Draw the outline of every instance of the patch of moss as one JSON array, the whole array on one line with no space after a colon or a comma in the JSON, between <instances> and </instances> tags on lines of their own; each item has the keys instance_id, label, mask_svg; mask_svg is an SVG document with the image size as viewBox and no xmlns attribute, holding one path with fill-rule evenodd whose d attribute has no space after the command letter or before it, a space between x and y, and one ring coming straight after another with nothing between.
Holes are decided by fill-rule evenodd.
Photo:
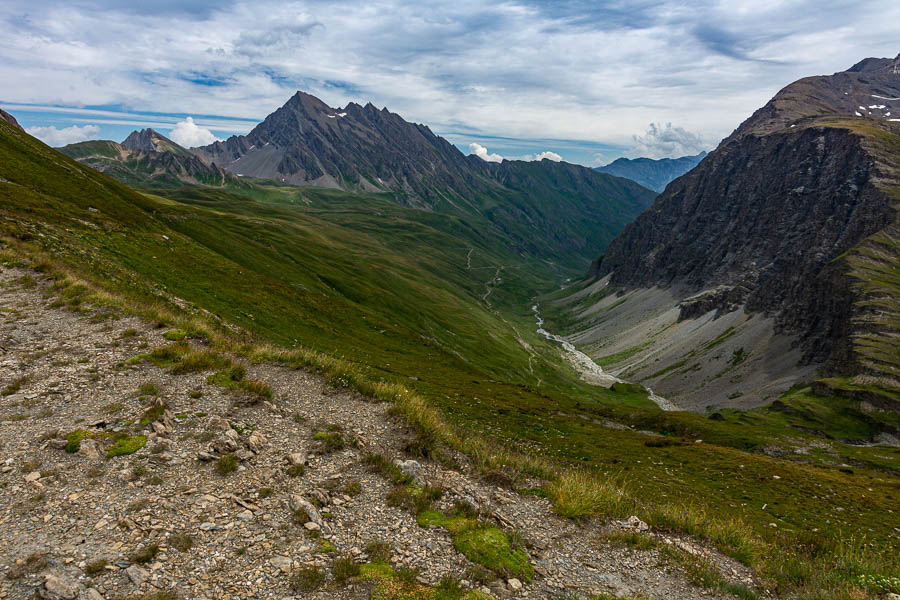
<instances>
[{"instance_id":1,"label":"patch of moss","mask_svg":"<svg viewBox=\"0 0 900 600\"><path fill-rule=\"evenodd\" d=\"M69 453L75 453L79 450L81 441L86 438L93 438L96 436L95 432L84 430L75 430L66 435L67 443L64 450Z\"/></svg>"},{"instance_id":2,"label":"patch of moss","mask_svg":"<svg viewBox=\"0 0 900 600\"><path fill-rule=\"evenodd\" d=\"M139 435L131 436L125 435L117 438L115 442L107 451L106 458L113 458L118 456L129 455L139 450L145 446L147 439L144 435Z\"/></svg>"},{"instance_id":3,"label":"patch of moss","mask_svg":"<svg viewBox=\"0 0 900 600\"><path fill-rule=\"evenodd\" d=\"M173 341L182 341L187 338L189 334L185 331L180 329L173 329L163 333L163 337L168 340Z\"/></svg>"},{"instance_id":4,"label":"patch of moss","mask_svg":"<svg viewBox=\"0 0 900 600\"><path fill-rule=\"evenodd\" d=\"M534 573L527 556L522 549L513 549L508 536L502 531L496 528L488 526L464 532L454 537L453 545L455 549L474 562L506 576L517 577L528 581L532 580Z\"/></svg>"}]
</instances>

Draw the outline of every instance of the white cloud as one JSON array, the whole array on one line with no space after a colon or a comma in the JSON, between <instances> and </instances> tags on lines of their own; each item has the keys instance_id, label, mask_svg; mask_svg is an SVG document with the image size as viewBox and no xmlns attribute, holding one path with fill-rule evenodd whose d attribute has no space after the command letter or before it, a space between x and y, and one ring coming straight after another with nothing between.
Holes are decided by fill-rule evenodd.
<instances>
[{"instance_id":1,"label":"white cloud","mask_svg":"<svg viewBox=\"0 0 900 600\"><path fill-rule=\"evenodd\" d=\"M487 148L477 143L470 143L469 148L470 153L488 162L501 162L505 159L500 155L495 153L493 154L489 154Z\"/></svg>"},{"instance_id":2,"label":"white cloud","mask_svg":"<svg viewBox=\"0 0 900 600\"><path fill-rule=\"evenodd\" d=\"M235 0L213 3L185 18L167 13L195 3L127 3L121 0L5 0L0 3L0 81L16 83L0 88L0 101L59 106L117 106L151 113L209 115L261 120L301 88L333 106L369 101L436 129L468 132L470 140L479 135L532 140L576 140L620 147L632 144L632 133L643 131L649 122L672 122L712 143L725 136L783 86L801 77L843 70L866 56L896 56L900 2L885 0L850 3L838 0L739 2L732 0L624 2L541 2L522 0L488 3L471 0L445 2L401 0L325 2L321 0ZM566 148L568 161L577 156Z\"/></svg>"},{"instance_id":3,"label":"white cloud","mask_svg":"<svg viewBox=\"0 0 900 600\"><path fill-rule=\"evenodd\" d=\"M555 162L559 162L562 161L562 156L554 152L550 151L545 151L535 156L533 160L538 161L545 159L545 158Z\"/></svg>"},{"instance_id":4,"label":"white cloud","mask_svg":"<svg viewBox=\"0 0 900 600\"><path fill-rule=\"evenodd\" d=\"M708 150L710 145L705 142L699 134L688 131L681 127L673 126L672 123L667 123L663 126L651 122L646 133L642 135L633 135L634 144L629 152L632 157L664 158L668 157L675 158L688 155L694 155L704 150Z\"/></svg>"},{"instance_id":5,"label":"white cloud","mask_svg":"<svg viewBox=\"0 0 900 600\"><path fill-rule=\"evenodd\" d=\"M186 148L190 148L207 145L220 140L208 129L198 126L194 121L192 117L187 117L182 121L178 122L170 132L169 137L176 143Z\"/></svg>"},{"instance_id":6,"label":"white cloud","mask_svg":"<svg viewBox=\"0 0 900 600\"><path fill-rule=\"evenodd\" d=\"M83 141L98 139L100 131L99 127L95 125L86 125L82 127L74 126L59 129L54 126L42 127L39 126L27 128L27 132L52 147L58 147Z\"/></svg>"}]
</instances>

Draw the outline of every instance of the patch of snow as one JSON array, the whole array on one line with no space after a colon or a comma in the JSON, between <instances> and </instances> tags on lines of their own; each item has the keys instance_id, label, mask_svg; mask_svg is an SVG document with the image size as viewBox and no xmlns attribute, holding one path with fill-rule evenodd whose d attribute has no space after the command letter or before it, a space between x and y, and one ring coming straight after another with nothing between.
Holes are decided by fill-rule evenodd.
<instances>
[{"instance_id":1,"label":"patch of snow","mask_svg":"<svg viewBox=\"0 0 900 600\"><path fill-rule=\"evenodd\" d=\"M867 108L872 109L883 109L887 107L884 105L871 105Z\"/></svg>"},{"instance_id":2,"label":"patch of snow","mask_svg":"<svg viewBox=\"0 0 900 600\"><path fill-rule=\"evenodd\" d=\"M863 116L859 111L855 111L855 115L858 116Z\"/></svg>"},{"instance_id":3,"label":"patch of snow","mask_svg":"<svg viewBox=\"0 0 900 600\"><path fill-rule=\"evenodd\" d=\"M889 121L894 122L900 122L900 119L889 119Z\"/></svg>"},{"instance_id":4,"label":"patch of snow","mask_svg":"<svg viewBox=\"0 0 900 600\"><path fill-rule=\"evenodd\" d=\"M238 178L239 177L243 177L244 175L240 173L237 173Z\"/></svg>"},{"instance_id":5,"label":"patch of snow","mask_svg":"<svg viewBox=\"0 0 900 600\"><path fill-rule=\"evenodd\" d=\"M334 115L327 115L326 114L327 118L331 118L333 119L337 117Z\"/></svg>"},{"instance_id":6,"label":"patch of snow","mask_svg":"<svg viewBox=\"0 0 900 600\"><path fill-rule=\"evenodd\" d=\"M871 97L883 100L895 101L900 100L900 97L893 98L889 97L879 96L881 95L874 95L874 93Z\"/></svg>"},{"instance_id":7,"label":"patch of snow","mask_svg":"<svg viewBox=\"0 0 900 600\"><path fill-rule=\"evenodd\" d=\"M344 117L348 114L345 112L341 113L338 113L337 117Z\"/></svg>"},{"instance_id":8,"label":"patch of snow","mask_svg":"<svg viewBox=\"0 0 900 600\"><path fill-rule=\"evenodd\" d=\"M248 148L250 149L254 149L255 147L255 145L252 145Z\"/></svg>"},{"instance_id":9,"label":"patch of snow","mask_svg":"<svg viewBox=\"0 0 900 600\"><path fill-rule=\"evenodd\" d=\"M796 127L796 124L792 124L791 123L790 128L792 128Z\"/></svg>"},{"instance_id":10,"label":"patch of snow","mask_svg":"<svg viewBox=\"0 0 900 600\"><path fill-rule=\"evenodd\" d=\"M859 108L859 110L865 111L866 110L865 106L860 105Z\"/></svg>"}]
</instances>

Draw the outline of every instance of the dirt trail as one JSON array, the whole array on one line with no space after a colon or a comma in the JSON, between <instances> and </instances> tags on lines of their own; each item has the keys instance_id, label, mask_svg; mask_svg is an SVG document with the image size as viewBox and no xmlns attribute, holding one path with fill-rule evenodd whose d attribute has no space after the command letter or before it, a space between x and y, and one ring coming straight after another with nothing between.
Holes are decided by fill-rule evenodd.
<instances>
[{"instance_id":1,"label":"dirt trail","mask_svg":"<svg viewBox=\"0 0 900 600\"><path fill-rule=\"evenodd\" d=\"M209 373L173 375L150 364L122 365L131 357L166 342L162 330L133 318L105 318L98 312L77 313L50 307L45 282L33 283L40 275L7 268L0 276L0 382L4 388L19 380L19 389L0 398L0 599L30 598L61 581L79 599L101 600L165 590L183 598L367 598L373 584L357 581L335 586L330 570L335 556L348 554L363 563L368 542L380 539L390 544L392 565L418 568L420 581L431 585L450 575L497 598L589 597L597 593L679 600L729 597L693 587L680 567L664 565L658 550L642 551L604 541L608 530L630 530L626 524L576 523L555 517L547 500L483 483L465 468L458 472L425 460L420 466L427 481L446 490L438 509L463 499L490 511L505 530L520 531L536 576L518 592L503 578L474 582L472 563L454 549L450 535L443 529L422 529L409 512L389 505L385 499L394 486L360 462L369 451L401 458L411 432L388 414L388 406L331 386L315 375L274 365L247 365L248 376L268 382L274 393L274 401L249 405L225 390L205 382ZM149 438L145 447L132 454L109 459L85 451L69 454L61 448L63 436L77 428L103 435L136 430L155 393L168 407L167 415L141 432ZM226 438L237 444L243 459L233 473L222 475L198 456ZM324 525L315 538L306 527L295 523L290 505L293 497L317 498ZM313 564L328 572L326 586L315 592L293 592L289 586L290 575ZM747 583L751 575L744 567L692 543L689 551L708 557L728 580ZM332 452L323 452L313 435L330 427L354 443ZM137 551L156 545L159 553L142 563L135 561ZM304 465L303 473L287 473L291 460ZM669 545L686 542L657 536ZM185 536L189 536L191 547L180 549ZM43 556L40 560L22 563L28 556ZM17 578L9 570L26 570Z\"/></svg>"}]
</instances>

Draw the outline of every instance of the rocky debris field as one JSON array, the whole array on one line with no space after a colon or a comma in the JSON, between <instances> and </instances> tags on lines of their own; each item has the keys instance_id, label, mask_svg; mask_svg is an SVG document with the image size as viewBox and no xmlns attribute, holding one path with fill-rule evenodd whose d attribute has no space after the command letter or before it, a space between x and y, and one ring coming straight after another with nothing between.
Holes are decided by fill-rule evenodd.
<instances>
[{"instance_id":1,"label":"rocky debris field","mask_svg":"<svg viewBox=\"0 0 900 600\"><path fill-rule=\"evenodd\" d=\"M668 546L704 558L730 582L751 584L749 570L691 541L652 533L637 519L622 523L574 522L555 517L546 498L513 492L500 478L477 477L462 456L456 469L405 454L413 434L389 413L390 406L332 386L314 374L281 366L245 364L247 376L270 385L271 400L252 401L208 381L210 372L176 374L145 361L128 359L172 342L171 330L97 309L74 311L54 306L48 283L37 273L4 268L0 278L0 598L100 599L137 598L368 598L379 583L367 574L383 569L430 587L452 578L460 589L479 591L481 598L588 598L598 595L676 599L730 597L694 586L685 568L663 558ZM398 494L391 473L401 473L419 489L436 490L429 514L450 514L463 505L502 532L528 560L520 575L471 562L448 527L424 527ZM655 543L626 545L612 538L635 532ZM372 469L373 457L383 457L386 467Z\"/></svg>"}]
</instances>

